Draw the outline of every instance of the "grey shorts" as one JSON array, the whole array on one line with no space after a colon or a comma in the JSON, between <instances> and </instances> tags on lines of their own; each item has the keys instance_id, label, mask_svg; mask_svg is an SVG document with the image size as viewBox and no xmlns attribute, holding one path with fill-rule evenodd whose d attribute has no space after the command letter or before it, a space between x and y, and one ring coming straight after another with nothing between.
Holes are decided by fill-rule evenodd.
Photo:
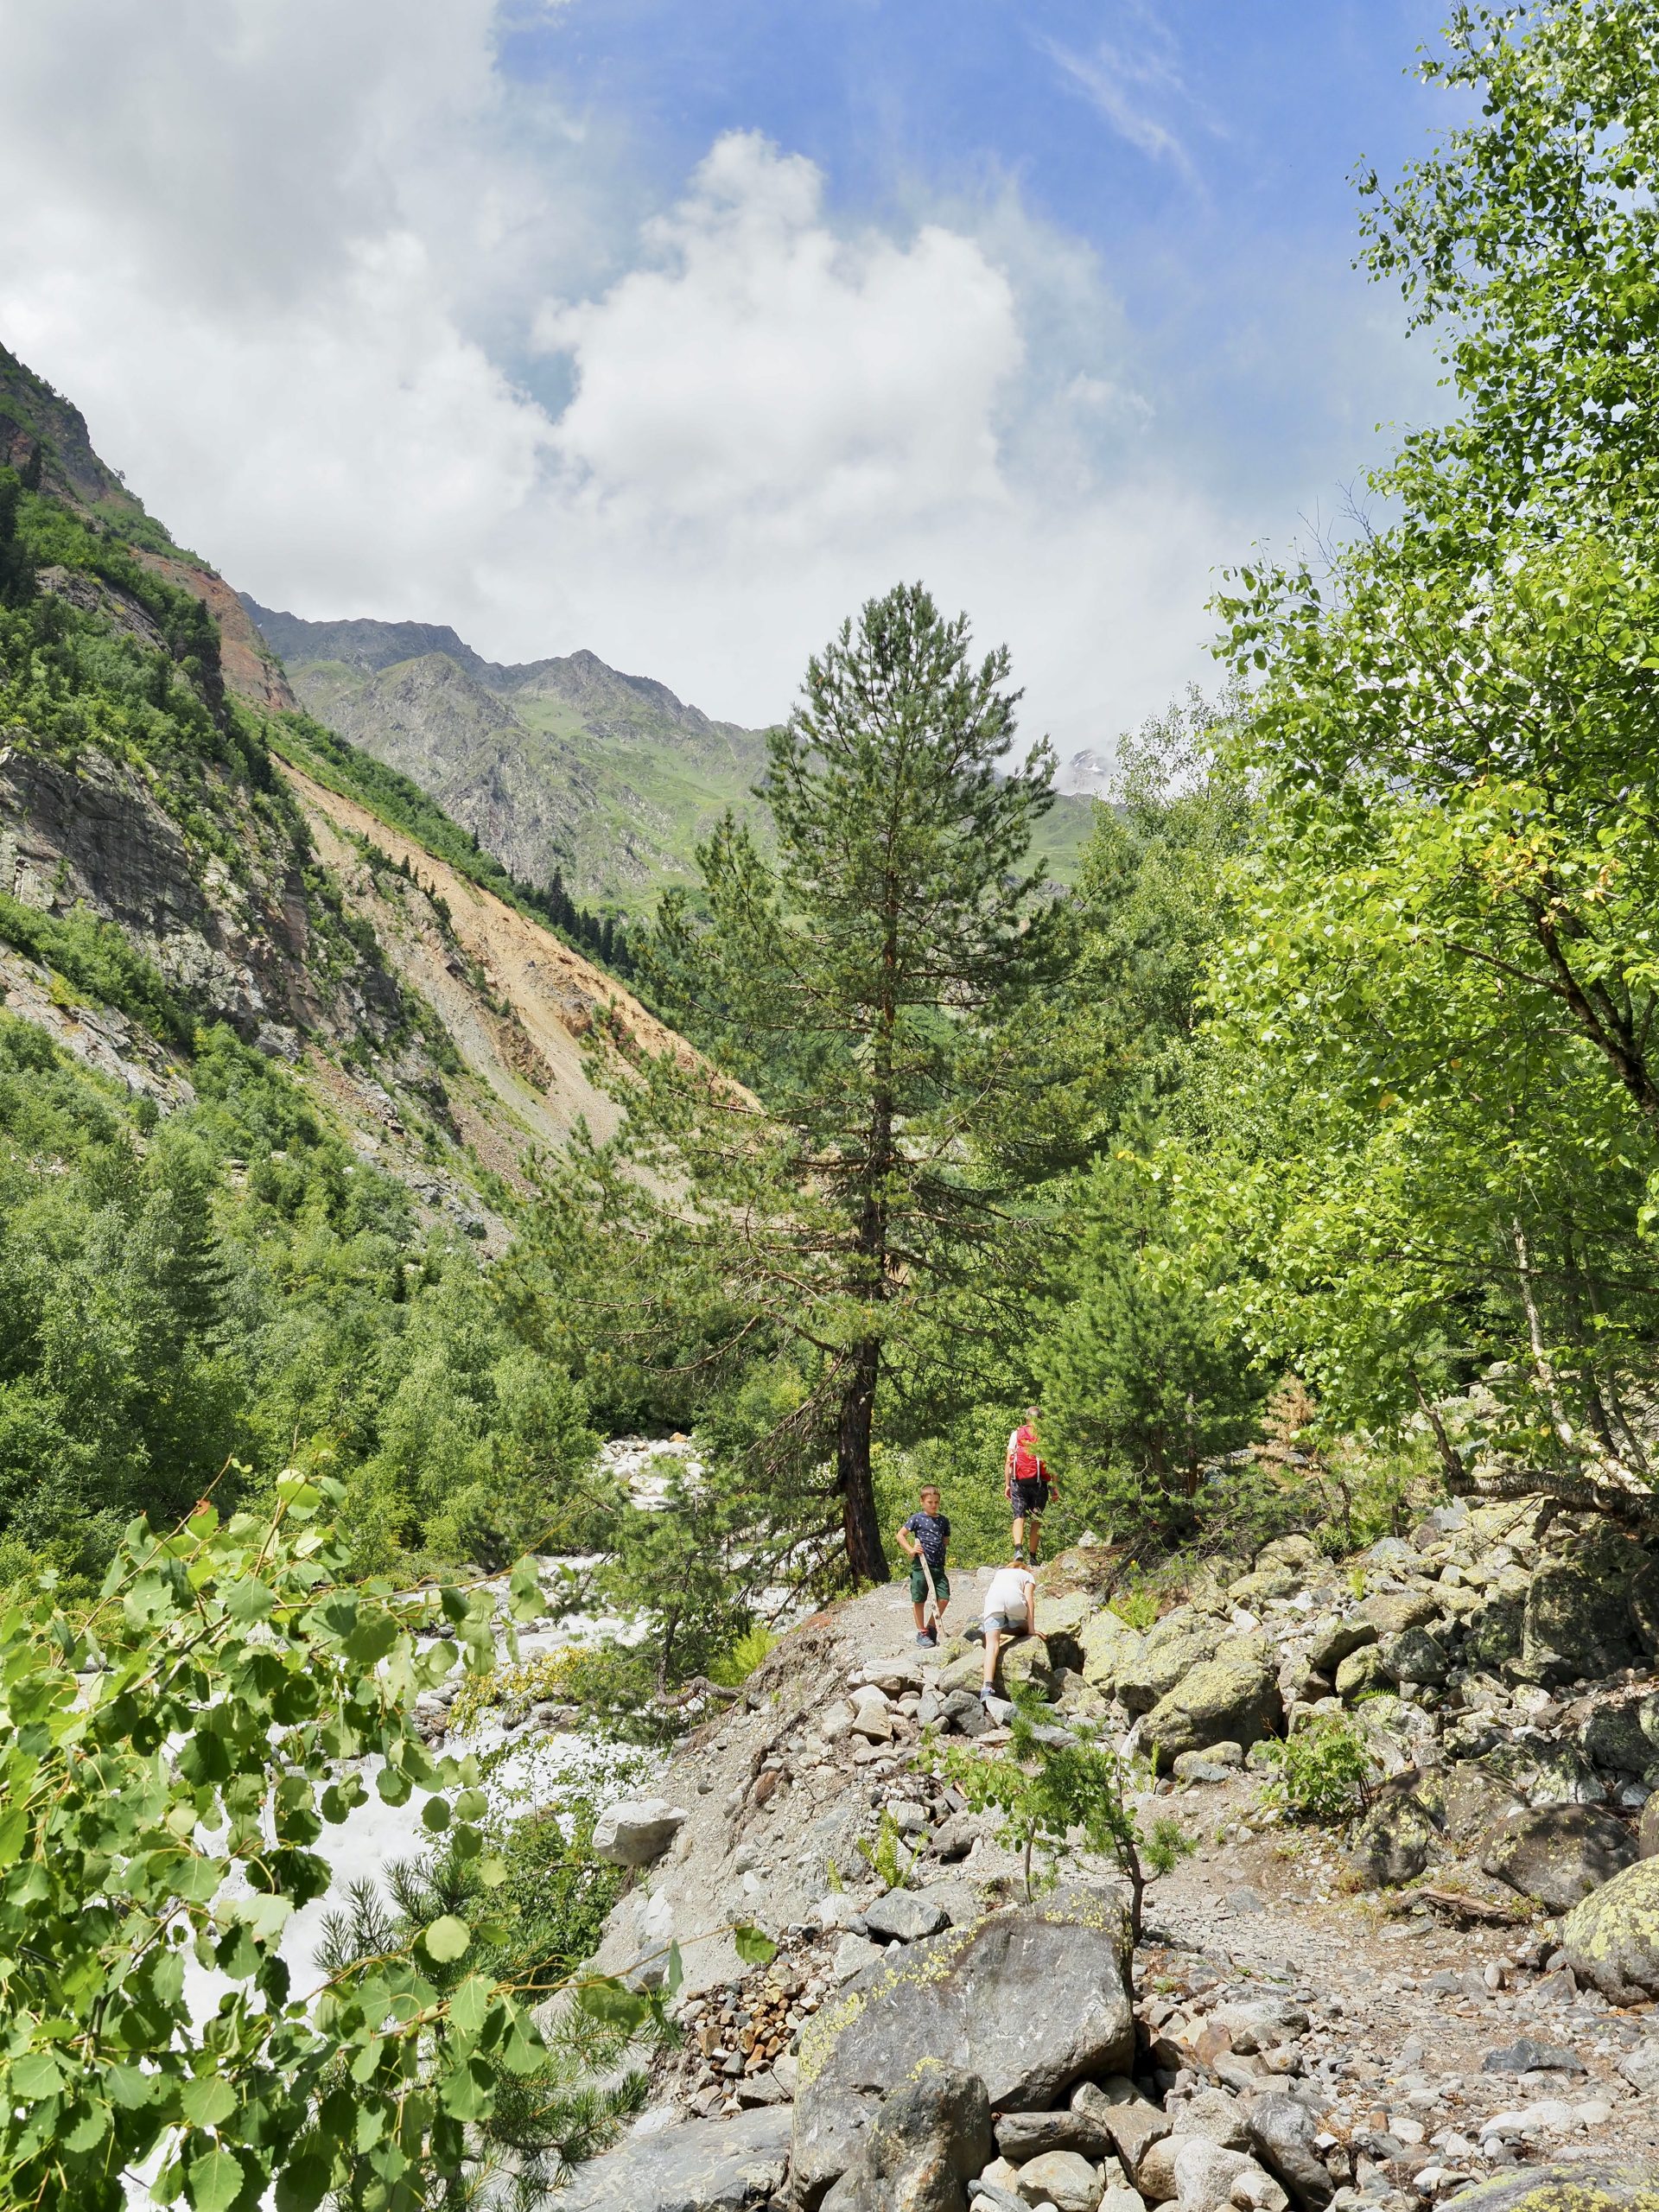
<instances>
[{"instance_id":1,"label":"grey shorts","mask_svg":"<svg viewBox=\"0 0 1659 2212\"><path fill-rule=\"evenodd\" d=\"M1027 1633L1026 1616L1023 1612L1016 1617L1010 1617L1001 1613L988 1615L983 1618L982 1626L986 1634L995 1633L1012 1637L1024 1637Z\"/></svg>"}]
</instances>

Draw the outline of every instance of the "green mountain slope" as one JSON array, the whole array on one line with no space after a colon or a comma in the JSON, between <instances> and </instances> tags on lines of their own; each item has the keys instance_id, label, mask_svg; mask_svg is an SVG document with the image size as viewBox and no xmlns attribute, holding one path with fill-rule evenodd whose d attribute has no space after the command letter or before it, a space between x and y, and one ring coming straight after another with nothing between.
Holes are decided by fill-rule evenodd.
<instances>
[{"instance_id":1,"label":"green mountain slope","mask_svg":"<svg viewBox=\"0 0 1659 2212\"><path fill-rule=\"evenodd\" d=\"M420 785L522 881L544 885L556 871L578 900L627 913L649 913L664 887L696 880L695 849L728 808L760 826L764 814L753 793L765 765L764 733L713 720L654 680L620 673L588 652L511 666L486 662L446 626L353 620L315 623L246 601L243 603L306 708L331 728ZM1073 883L1093 810L1088 798L1061 797L1044 825L1039 849L1055 882Z\"/></svg>"}]
</instances>

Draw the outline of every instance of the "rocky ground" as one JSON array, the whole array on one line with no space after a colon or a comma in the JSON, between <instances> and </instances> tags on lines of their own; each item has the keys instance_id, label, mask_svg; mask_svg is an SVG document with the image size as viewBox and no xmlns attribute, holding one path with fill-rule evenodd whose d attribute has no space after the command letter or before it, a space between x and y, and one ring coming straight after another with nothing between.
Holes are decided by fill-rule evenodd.
<instances>
[{"instance_id":1,"label":"rocky ground","mask_svg":"<svg viewBox=\"0 0 1659 2212\"><path fill-rule=\"evenodd\" d=\"M1037 1643L1016 1648L1011 1671L1046 1694L1058 1728L1096 1727L1124 1750L1141 1821L1173 1814L1196 1850L1147 1891L1146 1929L1127 1981L1117 1969L1116 1869L1074 1850L1044 1872L1058 1888L1025 1907L1014 1857L929 1767L925 1746L965 1731L986 1758L1006 1755L1005 1707L980 1709L972 1646L918 1652L904 1593L883 1589L803 1625L779 1645L737 1706L696 1732L667 1770L656 1805L619 1809L607 1845L641 1872L611 1921L600 1964L651 1980L681 1946L683 2049L658 2062L652 2106L629 2141L582 2171L566 2194L569 2208L964 2206L1237 2206L1401 2211L1552 2162L1647 2161L1659 2148L1659 2037L1640 1975L1659 1992L1657 1860L1639 1859L1649 1784L1659 1779L1655 1573L1643 1550L1606 1528L1549 1519L1537 1503L1442 1510L1413 1536L1338 1567L1292 1539L1136 1633L1103 1605L1109 1560L1077 1552L1045 1569ZM1332 1827L1299 1823L1271 1800L1269 1743L1338 1723L1364 1746L1374 1793L1360 1817ZM756 1921L779 1939L777 1959L746 1973L728 1929ZM1077 2026L1116 1987L1124 2014ZM956 1612L970 1618L977 1594L964 1574Z\"/></svg>"}]
</instances>

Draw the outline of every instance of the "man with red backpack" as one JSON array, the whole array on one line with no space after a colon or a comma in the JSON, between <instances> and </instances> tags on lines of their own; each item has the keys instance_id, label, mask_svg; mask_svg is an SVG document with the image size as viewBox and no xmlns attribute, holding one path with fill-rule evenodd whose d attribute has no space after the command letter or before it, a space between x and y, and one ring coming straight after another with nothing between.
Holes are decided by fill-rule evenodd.
<instances>
[{"instance_id":1,"label":"man with red backpack","mask_svg":"<svg viewBox=\"0 0 1659 2212\"><path fill-rule=\"evenodd\" d=\"M1027 1407L1024 1422L1011 1433L1007 1452L1005 1490L1013 1514L1013 1542L1015 1559L1036 1566L1039 1548L1041 1516L1051 1502L1058 1503L1039 1447L1037 1432L1038 1408ZM1029 1525L1029 1551L1026 1535Z\"/></svg>"}]
</instances>

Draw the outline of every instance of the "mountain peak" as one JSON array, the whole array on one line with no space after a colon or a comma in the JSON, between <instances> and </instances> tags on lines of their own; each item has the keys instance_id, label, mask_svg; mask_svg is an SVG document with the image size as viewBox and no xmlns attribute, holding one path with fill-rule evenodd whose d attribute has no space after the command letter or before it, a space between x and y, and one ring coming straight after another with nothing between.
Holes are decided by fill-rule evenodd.
<instances>
[{"instance_id":1,"label":"mountain peak","mask_svg":"<svg viewBox=\"0 0 1659 2212\"><path fill-rule=\"evenodd\" d=\"M406 620L390 622L371 618L351 618L318 622L262 606L249 594L241 594L243 606L271 649L285 662L334 662L370 673L434 653L445 655L472 676L480 677L488 666L450 626Z\"/></svg>"}]
</instances>

